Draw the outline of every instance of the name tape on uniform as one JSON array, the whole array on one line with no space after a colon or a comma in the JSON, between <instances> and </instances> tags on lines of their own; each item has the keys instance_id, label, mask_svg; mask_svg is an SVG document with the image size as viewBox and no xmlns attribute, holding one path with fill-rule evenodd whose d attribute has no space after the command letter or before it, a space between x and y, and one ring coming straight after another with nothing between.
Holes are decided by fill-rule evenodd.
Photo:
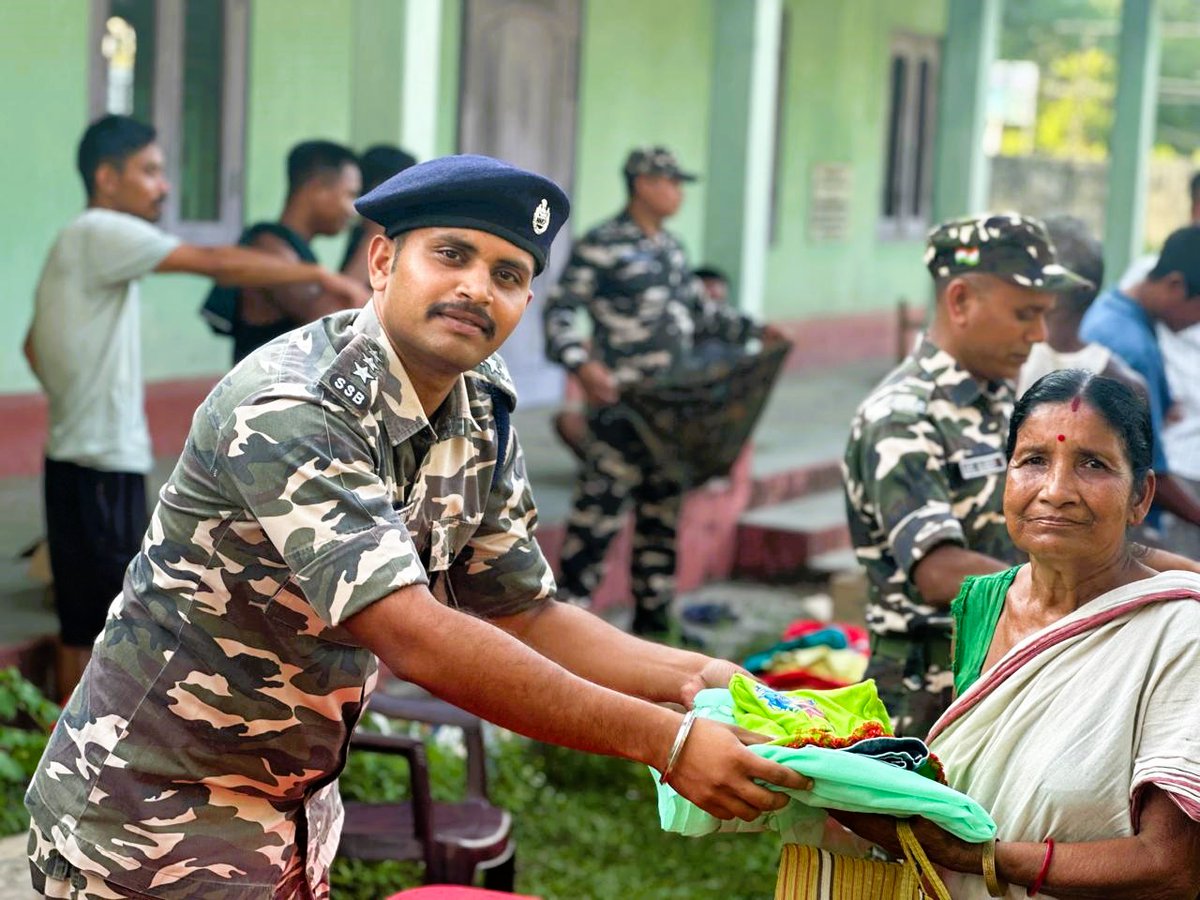
<instances>
[{"instance_id":1,"label":"name tape on uniform","mask_svg":"<svg viewBox=\"0 0 1200 900\"><path fill-rule=\"evenodd\" d=\"M973 479L1003 472L1006 467L1006 461L1003 452L992 452L963 459L958 463L960 474L963 479Z\"/></svg>"}]
</instances>

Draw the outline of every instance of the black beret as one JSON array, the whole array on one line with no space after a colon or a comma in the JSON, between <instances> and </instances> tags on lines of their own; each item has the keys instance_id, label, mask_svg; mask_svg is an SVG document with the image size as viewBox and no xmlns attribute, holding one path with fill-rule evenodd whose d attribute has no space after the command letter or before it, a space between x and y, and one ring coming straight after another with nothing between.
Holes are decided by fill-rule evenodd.
<instances>
[{"instance_id":1,"label":"black beret","mask_svg":"<svg viewBox=\"0 0 1200 900\"><path fill-rule=\"evenodd\" d=\"M569 215L570 205L566 194L550 179L483 155L455 155L435 159L410 167L389 178L354 202L360 215L381 225L389 237L418 228L444 226L474 229L494 234L529 252L535 260L535 274L544 270L553 239Z\"/></svg>"}]
</instances>

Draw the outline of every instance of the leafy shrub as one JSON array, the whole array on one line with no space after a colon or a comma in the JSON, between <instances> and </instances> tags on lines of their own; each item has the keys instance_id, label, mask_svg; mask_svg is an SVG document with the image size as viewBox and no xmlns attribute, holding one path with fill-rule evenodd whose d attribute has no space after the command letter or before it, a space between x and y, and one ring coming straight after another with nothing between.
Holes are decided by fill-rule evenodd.
<instances>
[{"instance_id":1,"label":"leafy shrub","mask_svg":"<svg viewBox=\"0 0 1200 900\"><path fill-rule=\"evenodd\" d=\"M47 699L14 668L0 670L0 836L20 833L28 828L28 817L23 804L23 795L40 759L48 738L48 734L58 717L59 708Z\"/></svg>"}]
</instances>

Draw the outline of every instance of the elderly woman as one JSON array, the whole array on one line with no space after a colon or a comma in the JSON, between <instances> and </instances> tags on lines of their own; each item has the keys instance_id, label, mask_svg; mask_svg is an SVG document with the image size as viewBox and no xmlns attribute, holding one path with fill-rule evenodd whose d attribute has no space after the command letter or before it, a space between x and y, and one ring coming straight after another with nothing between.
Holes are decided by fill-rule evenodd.
<instances>
[{"instance_id":1,"label":"elderly woman","mask_svg":"<svg viewBox=\"0 0 1200 900\"><path fill-rule=\"evenodd\" d=\"M1142 521L1154 495L1150 417L1143 401L1119 382L1076 369L1048 374L1033 386L1016 406L1009 436L1004 511L1010 535L1031 561L1008 571L967 579L952 608L956 622L955 679L959 697L930 732L930 744L944 762L951 785L978 800L997 820L998 840L988 845L967 845L923 821L914 828L931 860L948 870L947 884L954 898L1019 897L1196 898L1200 884L1200 576L1178 571L1156 572L1141 561L1125 532ZM877 816L838 815L856 832L895 850L894 822Z\"/></svg>"}]
</instances>

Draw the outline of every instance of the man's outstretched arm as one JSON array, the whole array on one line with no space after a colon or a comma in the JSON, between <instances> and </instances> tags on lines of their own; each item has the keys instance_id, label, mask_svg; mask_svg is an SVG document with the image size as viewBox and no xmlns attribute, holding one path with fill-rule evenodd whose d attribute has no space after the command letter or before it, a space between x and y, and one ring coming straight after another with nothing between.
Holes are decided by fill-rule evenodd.
<instances>
[{"instance_id":1,"label":"man's outstretched arm","mask_svg":"<svg viewBox=\"0 0 1200 900\"><path fill-rule=\"evenodd\" d=\"M323 291L345 298L349 302L363 304L369 294L364 286L342 275L331 272L316 264L282 259L274 255L239 246L203 246L184 244L176 247L163 258L154 271L162 273L190 273L212 278L220 284L247 287L268 287L309 282L319 283Z\"/></svg>"},{"instance_id":2,"label":"man's outstretched arm","mask_svg":"<svg viewBox=\"0 0 1200 900\"><path fill-rule=\"evenodd\" d=\"M410 585L372 604L343 623L362 644L373 651L399 677L414 682L447 701L528 737L585 751L636 760L663 770L682 718L680 714L590 682L573 674L488 622L440 605L424 585ZM680 793L716 817L753 819L763 811L781 808L788 798L755 783L755 779L793 789L807 789L809 779L749 751L735 730L703 718L697 722L671 772L670 783Z\"/></svg>"},{"instance_id":3,"label":"man's outstretched arm","mask_svg":"<svg viewBox=\"0 0 1200 900\"><path fill-rule=\"evenodd\" d=\"M494 624L570 671L594 683L653 702L671 702L690 706L697 691L710 687L726 687L732 675L743 670L734 663L640 639L616 628L592 613L566 603L548 602L513 616L492 620Z\"/></svg>"}]
</instances>

